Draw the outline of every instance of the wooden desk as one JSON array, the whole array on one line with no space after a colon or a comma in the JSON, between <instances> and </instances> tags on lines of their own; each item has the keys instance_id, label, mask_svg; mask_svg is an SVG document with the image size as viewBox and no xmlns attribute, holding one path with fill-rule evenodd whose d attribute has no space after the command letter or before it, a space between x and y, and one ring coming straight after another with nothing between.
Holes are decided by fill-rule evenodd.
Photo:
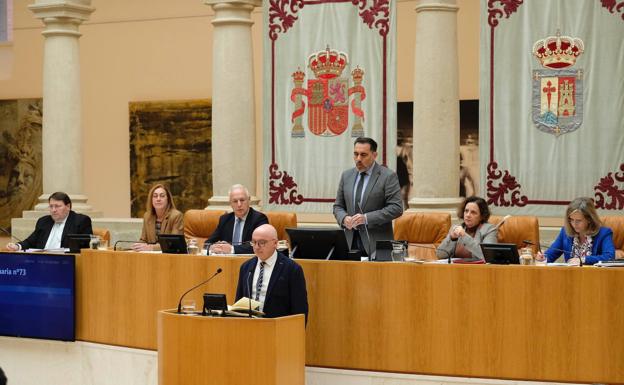
<instances>
[{"instance_id":1,"label":"wooden desk","mask_svg":"<svg viewBox=\"0 0 624 385\"><path fill-rule=\"evenodd\" d=\"M624 269L515 266L422 265L399 263L380 263L300 261L306 275L310 311L306 334L306 365L313 366L426 374L572 382L624 383L624 302L620 299L624 291ZM207 278L219 267L224 268L222 274L192 296L200 304L202 292L226 293L231 303L234 298L239 267L247 259L239 257L216 257L93 251L87 250L77 260L77 338L81 340L156 350L156 313L158 309L175 307L180 294L197 282Z\"/></svg>"},{"instance_id":2,"label":"wooden desk","mask_svg":"<svg viewBox=\"0 0 624 385\"><path fill-rule=\"evenodd\" d=\"M158 368L160 385L213 384L244 385L305 385L305 345L304 315L299 315L269 319L229 318L179 315L174 312L160 311L158 315Z\"/></svg>"}]
</instances>

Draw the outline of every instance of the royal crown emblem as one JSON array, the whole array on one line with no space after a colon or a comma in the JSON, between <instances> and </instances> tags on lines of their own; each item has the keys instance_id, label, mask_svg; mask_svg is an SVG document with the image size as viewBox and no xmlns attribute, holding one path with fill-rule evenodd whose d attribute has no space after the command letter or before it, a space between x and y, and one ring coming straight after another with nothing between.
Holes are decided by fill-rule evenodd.
<instances>
[{"instance_id":1,"label":"royal crown emblem","mask_svg":"<svg viewBox=\"0 0 624 385\"><path fill-rule=\"evenodd\" d=\"M583 71L579 69L571 69L584 51L584 45L582 40L576 37L562 36L558 33L554 36L550 36L537 41L533 46L532 53L545 69L537 69L533 71L533 81L532 92L533 96L532 111L533 122L540 130L557 136L574 131L582 125L583 103L582 83Z\"/></svg>"},{"instance_id":2,"label":"royal crown emblem","mask_svg":"<svg viewBox=\"0 0 624 385\"><path fill-rule=\"evenodd\" d=\"M349 88L349 77L340 77L349 64L349 59L346 53L331 49L328 45L326 49L312 54L308 57L307 66L317 79L309 79L307 83L307 89L302 87L306 74L299 68L292 75L294 84L294 88L291 93L291 100L295 106L295 110L291 115L292 126L291 137L305 137L305 131L302 123L305 110L305 103L303 98L307 97L309 102L308 115L308 128L313 134L321 136L339 136L347 130L349 119L349 99L352 95L351 110L354 116L354 122L350 132L353 137L364 136L364 112L361 105L366 96L362 82L364 75L364 71L358 67L351 71L351 77L355 86Z\"/></svg>"}]
</instances>

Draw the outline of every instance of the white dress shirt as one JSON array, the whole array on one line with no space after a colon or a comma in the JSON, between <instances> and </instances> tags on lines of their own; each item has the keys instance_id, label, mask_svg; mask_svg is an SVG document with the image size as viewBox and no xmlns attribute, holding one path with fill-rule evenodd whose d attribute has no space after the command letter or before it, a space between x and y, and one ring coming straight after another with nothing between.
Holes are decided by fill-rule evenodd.
<instances>
[{"instance_id":1,"label":"white dress shirt","mask_svg":"<svg viewBox=\"0 0 624 385\"><path fill-rule=\"evenodd\" d=\"M65 224L68 216L61 222L54 223L46 243L44 249L57 249L61 248L61 244L62 236Z\"/></svg>"},{"instance_id":2,"label":"white dress shirt","mask_svg":"<svg viewBox=\"0 0 624 385\"><path fill-rule=\"evenodd\" d=\"M259 301L261 303L260 307L260 311L263 311L264 307L264 303L266 299L266 295L272 272L277 260L277 251L275 251L272 256L265 261L262 286L260 290ZM252 281L252 298L255 299L256 297L256 288L259 275L261 260L258 258Z\"/></svg>"}]
</instances>

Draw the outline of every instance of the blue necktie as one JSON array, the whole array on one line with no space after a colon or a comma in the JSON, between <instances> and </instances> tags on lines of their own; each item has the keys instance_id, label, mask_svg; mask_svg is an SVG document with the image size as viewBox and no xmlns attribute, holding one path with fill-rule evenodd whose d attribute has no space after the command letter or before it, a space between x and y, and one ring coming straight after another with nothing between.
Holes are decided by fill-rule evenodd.
<instances>
[{"instance_id":1,"label":"blue necktie","mask_svg":"<svg viewBox=\"0 0 624 385\"><path fill-rule=\"evenodd\" d=\"M237 245L240 244L241 238L241 226L240 224L241 222L239 218L236 218L235 220L234 233L233 237L232 242L233 245Z\"/></svg>"}]
</instances>

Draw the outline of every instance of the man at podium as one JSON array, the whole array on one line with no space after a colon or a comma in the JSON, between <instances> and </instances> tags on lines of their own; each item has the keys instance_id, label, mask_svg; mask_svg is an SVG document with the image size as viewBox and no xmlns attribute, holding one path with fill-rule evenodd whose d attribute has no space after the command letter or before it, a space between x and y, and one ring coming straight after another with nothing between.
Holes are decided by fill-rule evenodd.
<instances>
[{"instance_id":1,"label":"man at podium","mask_svg":"<svg viewBox=\"0 0 624 385\"><path fill-rule=\"evenodd\" d=\"M300 265L277 251L277 243L278 239L276 229L267 223L256 228L253 233L251 242L255 256L243 264L240 269L236 297L237 302L241 297L249 297L261 303L260 309L268 318L272 318L297 314L304 314L307 322L308 307L306 286L304 274Z\"/></svg>"}]
</instances>

